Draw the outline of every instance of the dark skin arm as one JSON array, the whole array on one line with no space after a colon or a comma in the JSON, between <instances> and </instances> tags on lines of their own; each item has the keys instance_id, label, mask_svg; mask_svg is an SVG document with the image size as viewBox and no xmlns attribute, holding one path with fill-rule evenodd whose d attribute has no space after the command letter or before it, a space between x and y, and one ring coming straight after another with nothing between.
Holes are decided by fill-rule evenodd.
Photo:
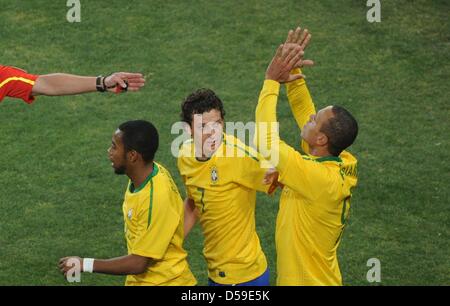
<instances>
[{"instance_id":1,"label":"dark skin arm","mask_svg":"<svg viewBox=\"0 0 450 306\"><path fill-rule=\"evenodd\" d=\"M193 200L189 198L186 198L184 202L185 211L184 218L184 237L186 237L189 233L196 223L198 219L198 213Z\"/></svg>"},{"instance_id":2,"label":"dark skin arm","mask_svg":"<svg viewBox=\"0 0 450 306\"><path fill-rule=\"evenodd\" d=\"M135 275L144 273L151 262L150 258L132 254L124 256L105 260L95 259L94 264L93 272L114 275ZM58 265L61 272L66 276L66 273L73 267L67 265L67 261L70 259L80 260L81 272L83 272L83 259L79 257L72 256L70 257L61 258Z\"/></svg>"}]
</instances>

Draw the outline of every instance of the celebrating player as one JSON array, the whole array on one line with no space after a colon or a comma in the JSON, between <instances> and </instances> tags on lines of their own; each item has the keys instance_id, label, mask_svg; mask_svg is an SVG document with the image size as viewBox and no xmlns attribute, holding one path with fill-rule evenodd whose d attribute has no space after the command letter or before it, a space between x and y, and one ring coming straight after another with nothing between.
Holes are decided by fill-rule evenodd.
<instances>
[{"instance_id":1,"label":"celebrating player","mask_svg":"<svg viewBox=\"0 0 450 306\"><path fill-rule=\"evenodd\" d=\"M75 260L81 261L82 272L91 272L118 275L127 275L126 285L184 285L191 286L195 285L196 281L190 270L186 259L187 254L183 248L184 232L184 211L183 202L169 173L164 167L154 161L154 155L157 150L159 141L157 130L152 124L146 121L137 120L123 123L113 136L111 146L108 151L109 157L116 174L126 174L130 180L125 195L123 206L123 212L125 224L125 234L128 250L128 255L107 260L73 257L67 257L60 260L59 265L62 273L66 274L71 268L70 264Z\"/></svg>"},{"instance_id":2,"label":"celebrating player","mask_svg":"<svg viewBox=\"0 0 450 306\"><path fill-rule=\"evenodd\" d=\"M348 215L352 190L357 184L357 160L345 149L353 143L357 135L358 127L356 120L346 109L336 105L323 108L316 113L315 108L304 80L299 69L290 72L295 67L301 66L305 37L310 37L299 29L290 32L285 46L280 46L268 68L256 111L256 118L259 141L264 138L268 145L268 154L279 154L279 163L274 165L279 172L279 180L284 186L280 201L280 208L277 219L276 234L278 285L342 285L342 280L337 257L337 251ZM288 96L292 111L301 131L303 154L280 140L278 132L271 129L266 130L258 123L277 123L276 112L280 83L286 83Z\"/></svg>"},{"instance_id":3,"label":"celebrating player","mask_svg":"<svg viewBox=\"0 0 450 306\"><path fill-rule=\"evenodd\" d=\"M142 74L136 73L118 72L105 77L101 76L95 77L78 76L74 75L60 73L40 75L30 74L18 68L0 65L0 103L6 97L20 98L30 105L34 101L34 97L40 95L54 96L71 95L98 91L103 92L107 91L112 92L119 92L127 90L132 91L137 91L146 84Z\"/></svg>"},{"instance_id":4,"label":"celebrating player","mask_svg":"<svg viewBox=\"0 0 450 306\"><path fill-rule=\"evenodd\" d=\"M190 94L182 104L182 120L189 125L192 138L182 145L178 162L178 168L186 186L187 196L185 203L185 234L187 234L199 219L205 239L203 253L206 259L208 267L209 285L213 286L228 285L248 286L269 285L269 272L265 255L262 250L255 226L255 213L256 191L270 192L270 186L262 184L267 169L261 167L261 158L257 152L244 144L232 135L223 134L224 120L225 113L222 102L212 90L202 89Z\"/></svg>"}]
</instances>

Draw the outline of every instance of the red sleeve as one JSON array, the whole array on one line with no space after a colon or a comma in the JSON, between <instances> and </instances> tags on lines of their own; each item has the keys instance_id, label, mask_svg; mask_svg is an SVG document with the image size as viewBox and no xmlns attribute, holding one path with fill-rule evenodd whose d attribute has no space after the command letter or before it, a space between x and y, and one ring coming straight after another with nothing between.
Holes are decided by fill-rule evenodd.
<instances>
[{"instance_id":1,"label":"red sleeve","mask_svg":"<svg viewBox=\"0 0 450 306\"><path fill-rule=\"evenodd\" d=\"M13 67L0 65L0 103L5 96L19 98L30 104L34 101L34 97L32 95L32 89L38 76L26 73L26 71Z\"/></svg>"}]
</instances>

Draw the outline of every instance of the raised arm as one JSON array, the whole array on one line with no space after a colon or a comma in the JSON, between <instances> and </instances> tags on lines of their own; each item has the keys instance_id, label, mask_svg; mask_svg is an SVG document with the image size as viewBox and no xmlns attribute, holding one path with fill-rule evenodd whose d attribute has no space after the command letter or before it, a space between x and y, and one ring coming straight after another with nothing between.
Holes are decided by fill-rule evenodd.
<instances>
[{"instance_id":1,"label":"raised arm","mask_svg":"<svg viewBox=\"0 0 450 306\"><path fill-rule=\"evenodd\" d=\"M313 114L316 113L315 107L304 78L300 79L286 84L288 100L291 110L299 128L301 130ZM311 35L307 29L302 30L299 26L295 31L291 30L289 32L285 43L290 43L299 45L303 51L308 47L311 39ZM291 74L297 74L301 73L300 68L314 65L314 62L310 60L303 60L300 64L300 66L292 70ZM309 153L309 148L306 142L302 141L302 147L305 153Z\"/></svg>"},{"instance_id":2,"label":"raised arm","mask_svg":"<svg viewBox=\"0 0 450 306\"><path fill-rule=\"evenodd\" d=\"M280 140L278 130L270 126L277 123L276 112L280 83L286 83L287 80L295 81L303 77L301 74L290 74L291 69L298 63L303 55L303 52L298 45L297 48L288 47L287 52L282 52L282 47L279 48L266 73L266 78L260 95L256 112L256 129L257 133L256 144L259 151L266 158L270 159L275 168L279 171L279 182L301 194L306 198L310 200L327 188L336 187L334 185L330 187L328 170L319 163L306 156L302 155L292 147Z\"/></svg>"},{"instance_id":3,"label":"raised arm","mask_svg":"<svg viewBox=\"0 0 450 306\"><path fill-rule=\"evenodd\" d=\"M312 114L315 114L315 108L304 78L302 78L286 84L288 100L295 119L300 129L302 129L304 125L309 119ZM294 31L290 29L285 43L295 44L300 46L301 50L305 51L309 44L312 36L307 29L303 30L299 27ZM302 60L299 66L292 70L290 74L297 74L301 73L300 67L311 66L315 63L311 60Z\"/></svg>"},{"instance_id":4,"label":"raised arm","mask_svg":"<svg viewBox=\"0 0 450 306\"><path fill-rule=\"evenodd\" d=\"M290 74L290 71L299 64L303 56L303 52L299 46L294 44L287 44L279 47L267 70L263 87L261 92L256 110L256 124L255 143L259 152L276 167L281 163L285 162L285 157L279 149L280 142L278 129L276 127L277 122L276 109L278 98L280 83L292 82L303 77L301 74Z\"/></svg>"}]
</instances>

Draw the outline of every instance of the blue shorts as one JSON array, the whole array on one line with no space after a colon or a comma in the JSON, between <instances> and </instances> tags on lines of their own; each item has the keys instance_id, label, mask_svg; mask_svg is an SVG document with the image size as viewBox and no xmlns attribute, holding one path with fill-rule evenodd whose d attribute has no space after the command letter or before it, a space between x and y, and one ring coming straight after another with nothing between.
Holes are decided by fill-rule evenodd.
<instances>
[{"instance_id":1,"label":"blue shorts","mask_svg":"<svg viewBox=\"0 0 450 306\"><path fill-rule=\"evenodd\" d=\"M211 286L270 286L270 275L269 268L267 268L267 269L262 275L255 279L244 283L236 284L230 285L232 284L219 284L210 279L208 279L208 285Z\"/></svg>"}]
</instances>

